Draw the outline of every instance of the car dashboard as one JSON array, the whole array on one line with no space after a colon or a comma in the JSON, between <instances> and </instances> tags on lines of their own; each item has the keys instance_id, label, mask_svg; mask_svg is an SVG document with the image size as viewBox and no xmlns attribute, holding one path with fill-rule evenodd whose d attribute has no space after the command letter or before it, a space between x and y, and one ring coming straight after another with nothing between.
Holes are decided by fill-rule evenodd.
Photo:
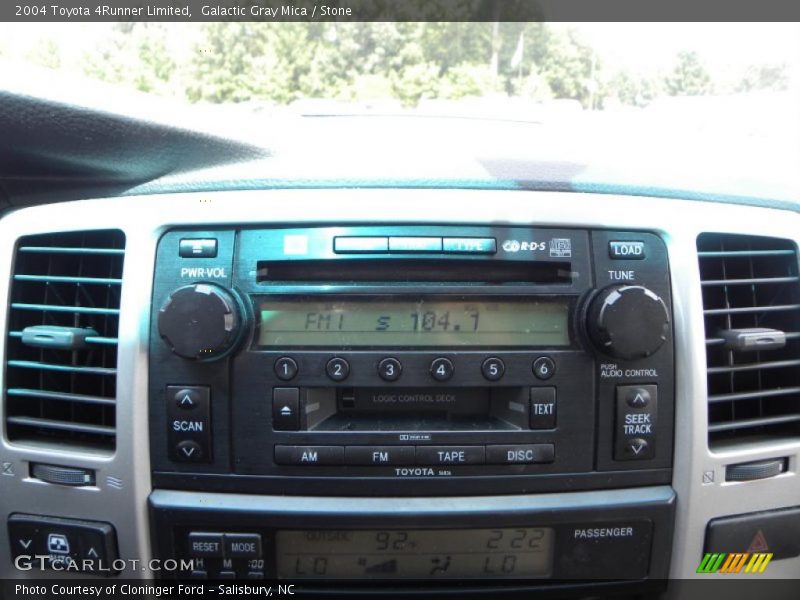
<instances>
[{"instance_id":1,"label":"car dashboard","mask_svg":"<svg viewBox=\"0 0 800 600\"><path fill-rule=\"evenodd\" d=\"M91 577L99 573L66 573L58 567L73 559L102 558L119 579L267 579L330 590L348 588L460 591L548 589L579 595L605 589L675 593L677 581L700 577L705 553L772 553L764 576L793 579L799 570L797 438L798 280L796 212L770 207L629 195L536 190L340 188L194 192L83 200L19 209L0 219L0 297L4 303L2 485L0 572L6 578ZM130 561L189 561L175 571L152 572L135 568ZM50 558L43 572L23 569L30 547Z\"/></svg>"}]
</instances>

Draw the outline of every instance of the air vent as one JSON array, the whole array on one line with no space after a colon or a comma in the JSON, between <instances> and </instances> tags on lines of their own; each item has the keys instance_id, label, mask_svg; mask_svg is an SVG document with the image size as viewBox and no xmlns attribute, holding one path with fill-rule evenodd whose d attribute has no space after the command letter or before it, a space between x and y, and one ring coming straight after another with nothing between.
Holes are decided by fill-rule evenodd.
<instances>
[{"instance_id":1,"label":"air vent","mask_svg":"<svg viewBox=\"0 0 800 600\"><path fill-rule=\"evenodd\" d=\"M800 302L797 247L791 240L765 237L705 233L699 236L697 243L704 307L707 361L709 444L714 445L800 435Z\"/></svg>"},{"instance_id":2,"label":"air vent","mask_svg":"<svg viewBox=\"0 0 800 600\"><path fill-rule=\"evenodd\" d=\"M9 310L5 387L6 431L10 441L45 443L51 445L112 450L115 444L115 424L117 345L121 283L125 238L121 231L109 230L36 235L20 238L16 249Z\"/></svg>"}]
</instances>

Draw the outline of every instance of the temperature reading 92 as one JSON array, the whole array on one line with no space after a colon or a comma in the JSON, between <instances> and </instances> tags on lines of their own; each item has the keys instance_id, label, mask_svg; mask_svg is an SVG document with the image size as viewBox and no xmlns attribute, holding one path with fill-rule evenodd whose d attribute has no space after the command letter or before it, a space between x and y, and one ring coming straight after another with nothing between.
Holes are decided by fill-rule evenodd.
<instances>
[{"instance_id":1,"label":"temperature reading 92","mask_svg":"<svg viewBox=\"0 0 800 600\"><path fill-rule=\"evenodd\" d=\"M497 529L365 530L333 530L279 531L276 536L278 577L292 579L402 579L406 578L425 579L478 577L510 578L547 577L552 568L554 534L551 528L518 527Z\"/></svg>"}]
</instances>

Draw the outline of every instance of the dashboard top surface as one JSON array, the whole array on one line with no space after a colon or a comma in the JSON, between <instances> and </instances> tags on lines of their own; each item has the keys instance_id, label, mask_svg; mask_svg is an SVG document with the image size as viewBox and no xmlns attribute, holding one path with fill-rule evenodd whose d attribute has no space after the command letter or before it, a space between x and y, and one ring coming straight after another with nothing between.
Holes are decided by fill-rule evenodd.
<instances>
[{"instance_id":1,"label":"dashboard top surface","mask_svg":"<svg viewBox=\"0 0 800 600\"><path fill-rule=\"evenodd\" d=\"M728 142L730 133L724 127L717 137L690 124L667 128L650 119L637 127L617 127L617 121L567 115L553 122L390 114L279 114L267 117L232 111L227 107L196 109L146 97L134 108L116 111L100 100L113 92L102 86L56 97L44 81L18 82L0 92L0 128L4 133L0 145L0 199L13 207L86 198L181 192L305 188L507 189L593 193L611 203L617 194L743 204L796 209L800 191L796 167L800 149L789 143L786 152Z\"/></svg>"}]
</instances>

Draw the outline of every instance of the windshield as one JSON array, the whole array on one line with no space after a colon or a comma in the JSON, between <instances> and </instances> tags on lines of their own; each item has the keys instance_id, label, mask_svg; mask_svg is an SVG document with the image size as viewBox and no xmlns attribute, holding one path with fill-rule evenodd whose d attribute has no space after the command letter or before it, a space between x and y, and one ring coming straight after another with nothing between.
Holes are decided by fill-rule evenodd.
<instances>
[{"instance_id":1,"label":"windshield","mask_svg":"<svg viewBox=\"0 0 800 600\"><path fill-rule=\"evenodd\" d=\"M9 84L40 76L55 96L90 89L101 100L106 93L91 87L94 81L116 89L115 108L127 97L135 107L141 94L166 98L174 105L226 109L209 122L225 121L228 134L238 128L253 136L253 117L259 122L289 115L321 116L389 115L476 119L541 125L541 134L512 135L490 127L473 129L463 142L479 147L528 148L538 139L578 160L586 154L615 157L610 166L622 173L646 151L648 165L715 163L726 177L757 179L768 187L781 178L797 190L796 166L800 160L800 25L792 23L443 23L239 22L175 23L128 22L124 23L0 23L0 65ZM341 130L332 130L338 146L348 143ZM440 136L458 140L459 132L449 128ZM279 138L277 125L271 131L271 146ZM409 135L403 124L392 135Z\"/></svg>"}]
</instances>

